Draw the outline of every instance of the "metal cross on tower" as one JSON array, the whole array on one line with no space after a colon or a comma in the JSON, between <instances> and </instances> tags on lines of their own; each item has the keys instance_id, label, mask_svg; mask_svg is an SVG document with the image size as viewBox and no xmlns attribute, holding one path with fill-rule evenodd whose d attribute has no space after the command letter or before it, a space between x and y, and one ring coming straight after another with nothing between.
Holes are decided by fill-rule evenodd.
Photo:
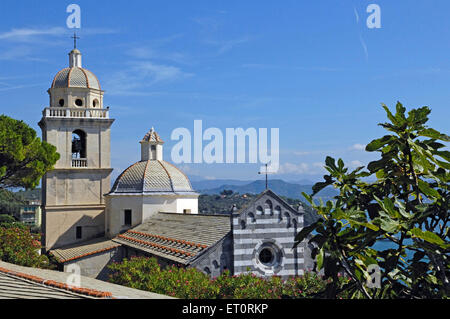
<instances>
[{"instance_id":1,"label":"metal cross on tower","mask_svg":"<svg viewBox=\"0 0 450 319\"><path fill-rule=\"evenodd\" d=\"M76 43L77 39L80 39L80 37L77 37L76 32L74 32L74 36L70 37L74 39L74 49L76 49Z\"/></svg>"},{"instance_id":2,"label":"metal cross on tower","mask_svg":"<svg viewBox=\"0 0 450 319\"><path fill-rule=\"evenodd\" d=\"M274 172L269 172L268 169L268 164L265 164L265 172L258 172L258 174L265 174L265 185L266 183L265 187L267 191L268 188L268 175Z\"/></svg>"}]
</instances>

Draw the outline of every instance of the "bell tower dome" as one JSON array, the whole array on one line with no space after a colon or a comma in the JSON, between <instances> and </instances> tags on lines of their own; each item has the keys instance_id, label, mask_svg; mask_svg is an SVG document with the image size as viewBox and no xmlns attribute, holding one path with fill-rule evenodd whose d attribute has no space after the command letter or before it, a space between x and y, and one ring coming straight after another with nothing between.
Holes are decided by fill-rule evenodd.
<instances>
[{"instance_id":1,"label":"bell tower dome","mask_svg":"<svg viewBox=\"0 0 450 319\"><path fill-rule=\"evenodd\" d=\"M69 67L60 70L53 79L51 87L48 91L50 98L50 107L81 108L86 108L103 109L103 99L104 91L101 90L100 82L94 73L82 67L82 53L77 49L73 49L69 54Z\"/></svg>"},{"instance_id":2,"label":"bell tower dome","mask_svg":"<svg viewBox=\"0 0 450 319\"><path fill-rule=\"evenodd\" d=\"M50 97L50 106L45 108L39 125L42 131L42 139L57 147L60 158L52 171L47 172L42 181L43 205L43 244L46 250L76 243L104 235L105 229L105 201L103 196L110 188L110 177L112 170L110 160L110 128L114 120L109 118L109 108L103 108L103 93L98 79L93 73L82 67L82 56L80 51L75 48L69 54L69 67L63 69L57 73L48 92Z\"/></svg>"}]
</instances>

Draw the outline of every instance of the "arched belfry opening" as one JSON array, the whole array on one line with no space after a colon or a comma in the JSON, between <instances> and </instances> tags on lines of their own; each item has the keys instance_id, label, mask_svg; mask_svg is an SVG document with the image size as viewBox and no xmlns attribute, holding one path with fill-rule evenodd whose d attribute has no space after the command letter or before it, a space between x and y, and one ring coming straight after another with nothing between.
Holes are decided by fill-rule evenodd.
<instances>
[{"instance_id":1,"label":"arched belfry opening","mask_svg":"<svg viewBox=\"0 0 450 319\"><path fill-rule=\"evenodd\" d=\"M78 129L72 132L72 159L85 159L87 158L86 149L86 133L83 131Z\"/></svg>"}]
</instances>

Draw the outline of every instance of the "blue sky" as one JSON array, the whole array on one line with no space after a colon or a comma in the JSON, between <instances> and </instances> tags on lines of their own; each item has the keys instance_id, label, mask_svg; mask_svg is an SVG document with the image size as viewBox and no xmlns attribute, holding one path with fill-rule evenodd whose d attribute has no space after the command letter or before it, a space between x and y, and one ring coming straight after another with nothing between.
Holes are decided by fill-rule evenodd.
<instances>
[{"instance_id":1,"label":"blue sky","mask_svg":"<svg viewBox=\"0 0 450 319\"><path fill-rule=\"evenodd\" d=\"M341 157L351 166L365 164L377 157L362 150L364 145L384 133L377 123L386 121L380 102L393 107L398 99L408 108L427 105L433 108L429 125L448 134L450 90L450 21L448 17L450 2L446 1L211 1L19 1L2 0L0 6L0 112L23 120L41 133L37 125L43 108L48 106L48 90L55 74L68 65L68 53L72 48L71 30L66 28L66 7L73 2L81 6L82 25L78 47L83 54L83 66L97 75L105 92L105 105L110 107L112 117L117 119L112 128L112 163L115 170L114 175L140 159L139 141L153 125L165 141L165 159L170 160L170 150L176 142L170 140L171 131L180 126L193 130L194 120L203 120L203 127L234 128L280 128L280 173L277 177L289 180L317 180L323 172L321 166L326 156ZM257 179L259 166L255 164L180 164L188 175L212 179L216 178ZM377 3L381 9L381 29L370 29L366 27L367 5Z\"/></svg>"}]
</instances>

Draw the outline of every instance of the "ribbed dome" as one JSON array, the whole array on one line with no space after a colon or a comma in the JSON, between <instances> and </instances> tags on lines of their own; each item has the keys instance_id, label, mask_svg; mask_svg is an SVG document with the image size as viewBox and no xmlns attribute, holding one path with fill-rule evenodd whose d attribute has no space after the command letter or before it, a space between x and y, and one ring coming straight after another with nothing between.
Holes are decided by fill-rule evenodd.
<instances>
[{"instance_id":1,"label":"ribbed dome","mask_svg":"<svg viewBox=\"0 0 450 319\"><path fill-rule=\"evenodd\" d=\"M72 87L87 88L101 90L100 84L96 76L90 71L86 69L79 67L74 67L66 68L58 72L54 79L52 84L52 88L67 88Z\"/></svg>"},{"instance_id":2,"label":"ribbed dome","mask_svg":"<svg viewBox=\"0 0 450 319\"><path fill-rule=\"evenodd\" d=\"M161 193L194 193L189 180L185 174L177 168L171 164L162 160L149 160L147 161L141 161L134 164L125 170L117 179L110 193L152 193L156 192Z\"/></svg>"}]
</instances>

